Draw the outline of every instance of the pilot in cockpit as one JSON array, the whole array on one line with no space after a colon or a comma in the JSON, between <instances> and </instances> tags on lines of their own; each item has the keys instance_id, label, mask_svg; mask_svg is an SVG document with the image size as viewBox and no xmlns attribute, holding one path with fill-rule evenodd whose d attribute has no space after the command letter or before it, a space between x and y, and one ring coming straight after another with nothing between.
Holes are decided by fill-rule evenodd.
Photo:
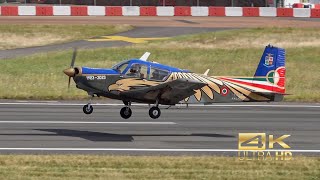
<instances>
[{"instance_id":1,"label":"pilot in cockpit","mask_svg":"<svg viewBox=\"0 0 320 180\"><path fill-rule=\"evenodd\" d=\"M135 64L136 65L132 65L132 67L130 69L128 74L127 75L127 76L132 77L136 77L140 78L141 76L140 72L141 68L139 65Z\"/></svg>"}]
</instances>

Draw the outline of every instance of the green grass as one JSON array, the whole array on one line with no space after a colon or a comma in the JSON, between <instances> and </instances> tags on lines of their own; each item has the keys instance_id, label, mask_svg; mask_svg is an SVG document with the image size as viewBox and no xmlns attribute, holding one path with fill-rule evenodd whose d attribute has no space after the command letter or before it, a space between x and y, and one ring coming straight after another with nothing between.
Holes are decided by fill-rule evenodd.
<instances>
[{"instance_id":1,"label":"green grass","mask_svg":"<svg viewBox=\"0 0 320 180\"><path fill-rule=\"evenodd\" d=\"M173 39L162 42L155 42L150 44L149 46L159 46L160 43L166 43L166 48L174 48L187 47L191 48L220 49L232 49L251 48L255 48L271 44L286 48L309 47L320 47L320 28L279 28L275 27L273 28L260 28L233 30L215 32L192 35L181 36Z\"/></svg>"},{"instance_id":2,"label":"green grass","mask_svg":"<svg viewBox=\"0 0 320 180\"><path fill-rule=\"evenodd\" d=\"M0 49L7 49L28 47L33 46L38 46L66 42L85 39L97 36L107 35L125 31L133 28L127 25L64 25L10 25L4 24L0 26Z\"/></svg>"},{"instance_id":3,"label":"green grass","mask_svg":"<svg viewBox=\"0 0 320 180\"><path fill-rule=\"evenodd\" d=\"M182 44L193 41L210 37L214 34L218 37L223 37L227 34L229 34L228 38L234 39L239 36L239 31L232 30L227 32L211 33L176 38L169 40L152 42L148 44L143 44L130 47L98 49L94 50L80 50L76 62L76 66L105 67L110 67L114 64L122 60L141 56L146 50L152 53L150 59L162 63L182 68L189 69L195 72L202 73L209 68L211 69L209 75L219 76L221 75L236 76L253 76L254 73L266 43L258 47L252 47L240 46L236 48L194 47L171 47L172 44ZM67 82L68 78L61 71L69 66L72 54L71 50L66 52L58 52L39 54L36 55L5 60L0 60L0 75L2 79L0 82L0 98L11 99L83 99L87 98L86 93L75 88L73 83L69 93L67 90ZM304 46L294 47L290 46L286 48L287 52L287 93L291 94L284 99L287 101L320 102L320 95L318 92L320 88L320 75L319 71L320 67L320 52L318 46ZM241 30L245 35L248 33L256 37L255 33L268 35L267 29L251 29L247 30ZM272 31L269 35L282 37L282 32L293 31L290 29L282 30L278 29L278 33ZM296 34L302 30L298 29L291 33ZM225 41L219 40L219 46ZM312 32L316 30L307 29L307 31ZM209 45L202 42L203 47ZM289 39L285 42L289 45Z\"/></svg>"},{"instance_id":4,"label":"green grass","mask_svg":"<svg viewBox=\"0 0 320 180\"><path fill-rule=\"evenodd\" d=\"M78 90L73 85L68 93L67 88L67 77L61 71L69 66L72 52L68 52L50 53L26 57L22 57L12 60L1 60L0 65L2 81L0 83L0 98L11 99L83 99L87 97L85 92ZM207 68L211 69L210 75L251 76L253 75L261 55L263 48L255 49L237 49L233 50L213 49L173 49L153 48L151 59L155 59L159 62L187 69L190 69L196 72L203 73ZM313 48L289 48L287 51L287 93L293 94L285 97L287 101L305 101L320 102L320 94L316 93L320 88L319 80L320 76L319 70L320 66L320 52ZM80 66L101 67L109 67L121 60L131 57L140 57L149 48L111 48L107 49L79 51L76 65Z\"/></svg>"},{"instance_id":5,"label":"green grass","mask_svg":"<svg viewBox=\"0 0 320 180\"><path fill-rule=\"evenodd\" d=\"M319 179L320 175L320 158L297 157L290 161L241 161L234 157L222 157L204 156L196 157L180 156L176 157L160 156L154 156L150 157L144 156L109 156L87 155L0 155L0 178L3 179L99 179L193 179L285 179Z\"/></svg>"}]
</instances>

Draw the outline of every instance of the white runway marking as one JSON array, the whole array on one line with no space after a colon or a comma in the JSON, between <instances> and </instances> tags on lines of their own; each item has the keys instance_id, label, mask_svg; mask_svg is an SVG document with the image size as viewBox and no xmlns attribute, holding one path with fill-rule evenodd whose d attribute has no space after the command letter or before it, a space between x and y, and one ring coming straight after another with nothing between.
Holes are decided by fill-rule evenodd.
<instances>
[{"instance_id":1,"label":"white runway marking","mask_svg":"<svg viewBox=\"0 0 320 180\"><path fill-rule=\"evenodd\" d=\"M140 148L142 149L136 148L0 148L0 151L10 150L17 151L126 151L147 152L237 152L242 151L244 150L232 149L146 149ZM282 151L280 152L287 151L295 152L308 153L320 153L320 150L296 150L290 149L286 150L282 149L272 149L268 150L264 150L272 152L277 151Z\"/></svg>"},{"instance_id":2,"label":"white runway marking","mask_svg":"<svg viewBox=\"0 0 320 180\"><path fill-rule=\"evenodd\" d=\"M238 104L231 104L233 103L227 104L222 104L218 103L216 104L211 104L207 105L199 104L189 104L190 107L279 107L298 108L320 108L320 105L316 104L312 105L298 105L292 104L294 105L286 104ZM86 103L70 103L46 102L9 102L7 103L0 103L0 105L36 105L55 106L82 106ZM94 106L124 106L123 104L111 103L106 103L102 104L99 103L95 104L91 104ZM132 106L148 106L148 104L132 104ZM183 104L178 104L175 106L180 107L184 107L187 105Z\"/></svg>"},{"instance_id":3,"label":"white runway marking","mask_svg":"<svg viewBox=\"0 0 320 180\"><path fill-rule=\"evenodd\" d=\"M171 122L135 122L108 122L90 121L0 121L0 123L6 124L10 124L12 123L17 124L15 123L32 124L137 124L142 125L140 124L157 125L173 125L177 123Z\"/></svg>"}]
</instances>

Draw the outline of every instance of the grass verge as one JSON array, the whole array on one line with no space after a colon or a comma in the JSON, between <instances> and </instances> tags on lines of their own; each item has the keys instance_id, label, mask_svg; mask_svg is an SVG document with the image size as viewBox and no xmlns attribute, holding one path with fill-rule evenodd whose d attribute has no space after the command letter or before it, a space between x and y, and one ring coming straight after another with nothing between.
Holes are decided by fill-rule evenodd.
<instances>
[{"instance_id":1,"label":"grass verge","mask_svg":"<svg viewBox=\"0 0 320 180\"><path fill-rule=\"evenodd\" d=\"M266 43L258 47L252 47L240 46L236 48L214 48L169 46L170 42L180 44L201 40L212 38L213 34L221 38L226 36L237 41L236 37L241 36L238 31L233 30L224 32L211 33L175 38L171 40L152 42L148 44L138 45L130 47L98 49L92 50L80 50L76 62L76 66L105 67L110 67L114 64L122 60L140 56L146 51L153 52L150 59L162 63L182 68L189 69L195 72L202 73L209 67L211 70L210 75L221 76L219 75L240 76L253 76L254 73ZM67 77L61 71L69 66L72 54L71 51L60 52L48 53L5 60L0 60L0 75L2 79L0 82L0 98L9 99L83 99L87 98L86 93L71 86L70 92L67 91ZM320 94L316 93L320 88L320 75L319 71L320 67L320 53L318 46L302 46L298 47L287 47L287 79L286 83L287 93L291 94L284 99L287 101L320 102ZM255 34L268 34L266 29L249 29L247 30L239 30L251 35L260 38ZM285 29L278 29L278 33L274 30L268 35L277 36L281 36L282 32L292 31L296 34L302 30L292 30L287 28ZM219 40L217 45L222 46L223 40ZM306 30L312 32L312 28ZM200 43L204 45L208 45L204 42Z\"/></svg>"},{"instance_id":2,"label":"grass verge","mask_svg":"<svg viewBox=\"0 0 320 180\"><path fill-rule=\"evenodd\" d=\"M133 27L126 25L71 25L4 25L0 25L0 49L7 49L28 47L35 46L41 46L51 44L67 42L76 40L80 40L97 36L107 35L119 32L127 31Z\"/></svg>"},{"instance_id":3,"label":"grass verge","mask_svg":"<svg viewBox=\"0 0 320 180\"><path fill-rule=\"evenodd\" d=\"M159 156L154 156L150 157L144 156L109 156L87 155L0 155L0 178L3 179L93 179L318 179L320 176L320 158L297 157L290 161L240 161L234 157L219 157L207 156L197 157L181 156L177 157Z\"/></svg>"},{"instance_id":4,"label":"grass verge","mask_svg":"<svg viewBox=\"0 0 320 180\"><path fill-rule=\"evenodd\" d=\"M317 28L279 28L276 27L272 28L261 28L243 29L239 29L206 33L191 35L180 36L166 41L157 41L149 44L149 47L158 47L165 42L165 48L189 48L222 49L234 49L251 48L255 48L263 46L270 44L276 45L280 47L287 48L313 47L317 47L319 51L320 41L320 30Z\"/></svg>"}]
</instances>

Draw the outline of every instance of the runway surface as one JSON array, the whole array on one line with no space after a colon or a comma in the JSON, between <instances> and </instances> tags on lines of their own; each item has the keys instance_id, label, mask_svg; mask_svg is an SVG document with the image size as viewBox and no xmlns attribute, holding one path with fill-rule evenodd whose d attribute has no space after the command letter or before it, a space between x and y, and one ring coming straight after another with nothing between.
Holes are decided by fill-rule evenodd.
<instances>
[{"instance_id":1,"label":"runway surface","mask_svg":"<svg viewBox=\"0 0 320 180\"><path fill-rule=\"evenodd\" d=\"M120 105L96 105L92 115L82 114L82 104L50 104L8 103L0 103L0 153L30 153L35 154L46 153L80 153L136 155L200 155L209 154L237 156L238 133L263 133L272 134L276 137L286 134L292 135L284 141L294 150L293 155L302 154L316 156L320 156L320 104L216 104L212 106L206 106L192 107L178 106L167 109L162 108L162 116L155 121L148 116L148 105L132 106L133 115L130 119L124 120L119 115ZM275 149L281 149L277 145Z\"/></svg>"}]
</instances>

